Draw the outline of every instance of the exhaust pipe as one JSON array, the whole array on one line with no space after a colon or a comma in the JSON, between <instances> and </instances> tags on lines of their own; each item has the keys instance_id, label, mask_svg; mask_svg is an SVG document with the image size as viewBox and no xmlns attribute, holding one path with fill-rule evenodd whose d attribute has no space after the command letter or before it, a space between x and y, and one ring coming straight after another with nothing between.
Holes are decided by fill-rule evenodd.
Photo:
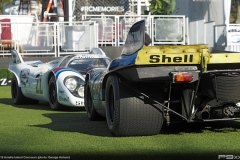
<instances>
[{"instance_id":1,"label":"exhaust pipe","mask_svg":"<svg viewBox=\"0 0 240 160\"><path fill-rule=\"evenodd\" d=\"M210 117L210 113L207 111L198 111L196 114L196 118L199 119L204 119L202 120L206 119L209 119Z\"/></svg>"}]
</instances>

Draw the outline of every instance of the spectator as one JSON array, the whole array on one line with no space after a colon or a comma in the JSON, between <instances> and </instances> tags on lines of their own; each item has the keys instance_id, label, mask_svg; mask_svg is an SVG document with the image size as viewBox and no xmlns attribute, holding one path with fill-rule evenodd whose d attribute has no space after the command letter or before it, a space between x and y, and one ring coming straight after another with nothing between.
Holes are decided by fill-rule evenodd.
<instances>
[{"instance_id":1,"label":"spectator","mask_svg":"<svg viewBox=\"0 0 240 160\"><path fill-rule=\"evenodd\" d=\"M52 22L56 22L57 20L57 9L54 5L54 3L52 3L51 6L49 13L55 13L49 16L50 18L51 23Z\"/></svg>"}]
</instances>

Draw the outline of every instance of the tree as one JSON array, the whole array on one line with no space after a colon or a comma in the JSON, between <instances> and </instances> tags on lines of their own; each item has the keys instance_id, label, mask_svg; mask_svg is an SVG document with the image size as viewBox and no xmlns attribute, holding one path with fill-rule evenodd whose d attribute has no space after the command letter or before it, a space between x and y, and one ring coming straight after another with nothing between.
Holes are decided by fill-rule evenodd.
<instances>
[{"instance_id":1,"label":"tree","mask_svg":"<svg viewBox=\"0 0 240 160\"><path fill-rule=\"evenodd\" d=\"M2 10L4 5L11 4L13 4L13 1L11 0L0 0L0 15L2 15Z\"/></svg>"},{"instance_id":2,"label":"tree","mask_svg":"<svg viewBox=\"0 0 240 160\"><path fill-rule=\"evenodd\" d=\"M175 0L149 0L150 5L149 8L150 11L152 15L169 15L177 12L177 10L175 8L176 4Z\"/></svg>"},{"instance_id":3,"label":"tree","mask_svg":"<svg viewBox=\"0 0 240 160\"><path fill-rule=\"evenodd\" d=\"M240 23L240 4L239 0L232 0L232 5L231 9L233 10L232 15L233 16L235 20L234 19L234 23Z\"/></svg>"}]
</instances>

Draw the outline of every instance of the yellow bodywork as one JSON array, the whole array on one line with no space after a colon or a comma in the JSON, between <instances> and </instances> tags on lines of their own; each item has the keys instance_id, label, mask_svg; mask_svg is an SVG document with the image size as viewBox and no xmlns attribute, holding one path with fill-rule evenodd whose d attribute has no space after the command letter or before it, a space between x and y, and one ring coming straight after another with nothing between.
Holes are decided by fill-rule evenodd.
<instances>
[{"instance_id":1,"label":"yellow bodywork","mask_svg":"<svg viewBox=\"0 0 240 160\"><path fill-rule=\"evenodd\" d=\"M156 64L167 65L171 64L178 65L187 65L192 64L201 65L204 73L205 72L207 71L207 66L210 64L223 64L236 63L240 63L240 53L231 53L227 52L211 53L209 52L208 45L178 45L176 46L151 46L143 47L138 53L135 63L137 65L152 65Z\"/></svg>"}]
</instances>

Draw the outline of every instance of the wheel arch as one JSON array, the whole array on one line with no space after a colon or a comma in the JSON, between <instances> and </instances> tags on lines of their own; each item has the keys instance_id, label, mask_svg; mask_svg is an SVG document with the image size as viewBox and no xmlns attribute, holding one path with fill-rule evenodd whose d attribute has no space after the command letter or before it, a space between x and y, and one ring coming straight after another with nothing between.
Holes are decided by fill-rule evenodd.
<instances>
[{"instance_id":1,"label":"wheel arch","mask_svg":"<svg viewBox=\"0 0 240 160\"><path fill-rule=\"evenodd\" d=\"M14 72L10 70L11 74L12 72L13 74L16 78L18 83L18 86L21 87L20 83L21 85L20 80L20 79L15 72Z\"/></svg>"},{"instance_id":2,"label":"wheel arch","mask_svg":"<svg viewBox=\"0 0 240 160\"><path fill-rule=\"evenodd\" d=\"M88 80L89 82L89 79L90 75L88 74L86 74L85 79L85 85Z\"/></svg>"},{"instance_id":3,"label":"wheel arch","mask_svg":"<svg viewBox=\"0 0 240 160\"><path fill-rule=\"evenodd\" d=\"M102 94L101 93L99 98L102 100L105 100L105 93L106 83L107 79L110 74L106 74L108 75L105 75L101 84L100 85L101 90ZM90 79L93 77L89 74L88 73L85 77L85 86L89 80L91 88L92 91L93 82L94 81Z\"/></svg>"},{"instance_id":4,"label":"wheel arch","mask_svg":"<svg viewBox=\"0 0 240 160\"><path fill-rule=\"evenodd\" d=\"M50 72L47 79L47 81L48 83L53 75L54 77L54 73L52 72Z\"/></svg>"},{"instance_id":5,"label":"wheel arch","mask_svg":"<svg viewBox=\"0 0 240 160\"><path fill-rule=\"evenodd\" d=\"M53 72L49 72L49 75L48 73L46 80L45 78L45 83L48 84L43 87L46 87L42 89L47 92L44 93L46 94L45 95L49 102L49 91L48 90L49 86L49 82L52 76L54 76L54 73Z\"/></svg>"}]
</instances>

